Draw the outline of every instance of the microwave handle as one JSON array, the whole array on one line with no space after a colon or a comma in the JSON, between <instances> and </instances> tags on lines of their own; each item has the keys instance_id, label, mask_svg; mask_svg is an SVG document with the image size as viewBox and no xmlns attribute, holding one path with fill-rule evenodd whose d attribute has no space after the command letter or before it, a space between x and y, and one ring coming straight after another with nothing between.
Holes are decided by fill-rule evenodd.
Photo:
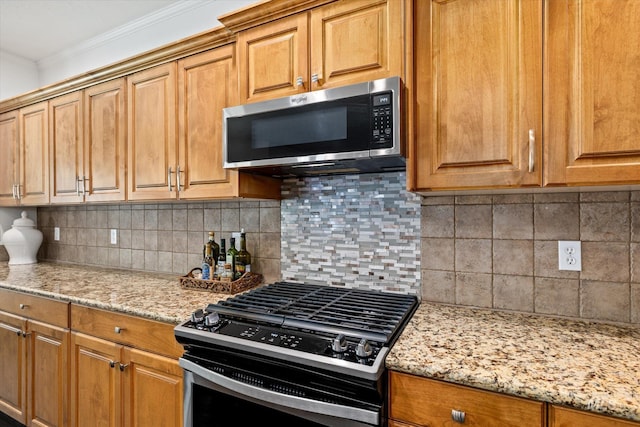
<instances>
[{"instance_id":1,"label":"microwave handle","mask_svg":"<svg viewBox=\"0 0 640 427\"><path fill-rule=\"evenodd\" d=\"M248 400L262 402L264 406L278 407L331 416L355 420L374 425L378 423L379 413L358 408L318 401L301 397L283 394L241 382L224 376L186 359L180 357L179 362L181 367L187 371L206 380L216 386L218 390L226 394L239 395Z\"/></svg>"}]
</instances>

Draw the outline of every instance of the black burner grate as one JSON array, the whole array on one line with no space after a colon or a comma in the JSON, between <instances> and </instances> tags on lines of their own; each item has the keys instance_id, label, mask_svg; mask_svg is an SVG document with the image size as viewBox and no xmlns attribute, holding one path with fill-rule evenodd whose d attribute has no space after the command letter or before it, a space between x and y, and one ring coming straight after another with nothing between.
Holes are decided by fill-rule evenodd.
<instances>
[{"instance_id":1,"label":"black burner grate","mask_svg":"<svg viewBox=\"0 0 640 427\"><path fill-rule=\"evenodd\" d=\"M286 326L332 333L355 333L359 335L373 337L378 341L389 343L417 307L417 297L410 295L395 294L384 292L287 282L277 282L231 298L209 306L209 311L217 310L229 315L273 322L277 320Z\"/></svg>"}]
</instances>

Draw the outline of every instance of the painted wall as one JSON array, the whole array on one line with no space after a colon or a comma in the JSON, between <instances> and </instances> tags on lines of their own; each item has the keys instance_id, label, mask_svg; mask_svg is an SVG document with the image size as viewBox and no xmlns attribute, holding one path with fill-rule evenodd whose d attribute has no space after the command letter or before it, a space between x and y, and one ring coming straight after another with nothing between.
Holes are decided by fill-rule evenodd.
<instances>
[{"instance_id":1,"label":"painted wall","mask_svg":"<svg viewBox=\"0 0 640 427\"><path fill-rule=\"evenodd\" d=\"M0 50L0 100L9 98L32 90L39 87L39 78L37 66L34 62Z\"/></svg>"}]
</instances>

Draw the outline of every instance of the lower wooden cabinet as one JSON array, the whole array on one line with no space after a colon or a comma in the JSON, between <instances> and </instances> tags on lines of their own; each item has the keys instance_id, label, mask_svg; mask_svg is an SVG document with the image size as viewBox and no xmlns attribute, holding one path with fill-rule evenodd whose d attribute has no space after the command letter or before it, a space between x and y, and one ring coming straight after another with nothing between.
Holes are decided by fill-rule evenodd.
<instances>
[{"instance_id":1,"label":"lower wooden cabinet","mask_svg":"<svg viewBox=\"0 0 640 427\"><path fill-rule=\"evenodd\" d=\"M26 295L11 291L0 290L0 362L0 411L28 426L41 427L68 426L68 409L69 371L68 362L70 335L68 327L68 303ZM46 319L50 323L44 323L33 318Z\"/></svg>"},{"instance_id":2,"label":"lower wooden cabinet","mask_svg":"<svg viewBox=\"0 0 640 427\"><path fill-rule=\"evenodd\" d=\"M640 423L631 421L627 421L610 417L567 408L559 407L554 405L550 405L549 414L549 427L582 427L586 426L593 427L639 427Z\"/></svg>"},{"instance_id":3,"label":"lower wooden cabinet","mask_svg":"<svg viewBox=\"0 0 640 427\"><path fill-rule=\"evenodd\" d=\"M107 426L120 427L181 427L183 419L183 376L173 346L162 346L165 341L176 345L171 325L126 315L79 306L72 305L71 371L71 427ZM169 357L159 354L159 349L164 353L171 353Z\"/></svg>"},{"instance_id":4,"label":"lower wooden cabinet","mask_svg":"<svg viewBox=\"0 0 640 427\"><path fill-rule=\"evenodd\" d=\"M457 425L485 427L544 427L546 422L546 408L545 403L534 401L437 381L397 372L390 372L390 410L391 426L403 427L407 424L432 427Z\"/></svg>"}]
</instances>

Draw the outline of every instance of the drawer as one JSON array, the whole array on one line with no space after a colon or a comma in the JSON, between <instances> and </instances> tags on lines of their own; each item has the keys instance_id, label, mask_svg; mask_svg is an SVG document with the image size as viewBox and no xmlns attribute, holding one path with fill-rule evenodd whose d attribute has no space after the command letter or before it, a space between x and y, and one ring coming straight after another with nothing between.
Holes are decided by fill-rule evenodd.
<instances>
[{"instance_id":1,"label":"drawer","mask_svg":"<svg viewBox=\"0 0 640 427\"><path fill-rule=\"evenodd\" d=\"M546 420L545 403L525 399L424 378L397 372L390 372L390 418L424 426L445 426L458 425L454 420L454 413L460 424L466 426L499 427L543 427ZM459 418L464 417L464 422Z\"/></svg>"},{"instance_id":2,"label":"drawer","mask_svg":"<svg viewBox=\"0 0 640 427\"><path fill-rule=\"evenodd\" d=\"M0 289L0 311L4 311L31 319L41 321L58 327L69 328L69 303L44 297L16 291L5 289Z\"/></svg>"},{"instance_id":3,"label":"drawer","mask_svg":"<svg viewBox=\"0 0 640 427\"><path fill-rule=\"evenodd\" d=\"M566 408L550 405L549 414L549 427L581 427L585 426L594 427L639 427L640 423L632 421L627 421L619 419Z\"/></svg>"},{"instance_id":4,"label":"drawer","mask_svg":"<svg viewBox=\"0 0 640 427\"><path fill-rule=\"evenodd\" d=\"M184 351L182 346L177 343L174 334L174 325L134 316L75 304L71 304L71 330L80 332L110 341L174 358L181 356Z\"/></svg>"}]
</instances>

